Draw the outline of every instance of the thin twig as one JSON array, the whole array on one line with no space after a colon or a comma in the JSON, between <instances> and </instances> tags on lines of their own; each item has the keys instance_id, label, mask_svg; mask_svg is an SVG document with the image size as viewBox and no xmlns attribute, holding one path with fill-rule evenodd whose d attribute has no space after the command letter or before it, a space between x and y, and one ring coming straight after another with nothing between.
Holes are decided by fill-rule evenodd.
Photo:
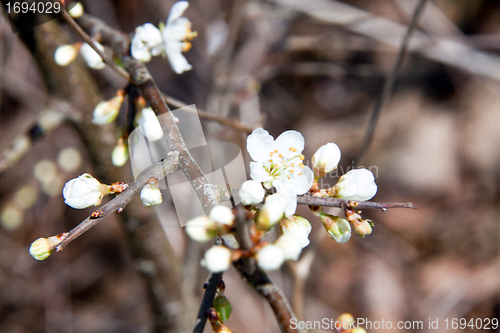
<instances>
[{"instance_id":1,"label":"thin twig","mask_svg":"<svg viewBox=\"0 0 500 333\"><path fill-rule=\"evenodd\" d=\"M177 169L178 165L178 158L179 154L176 152L172 152L168 158L161 162L150 171L141 177L135 182L128 185L127 189L112 200L100 208L83 221L77 226L67 233L60 243L53 245L52 249L55 249L59 252L69 243L78 237L101 221L106 217L114 212L119 212L136 196L137 196L150 178L150 177L154 177L160 180Z\"/></svg>"},{"instance_id":2,"label":"thin twig","mask_svg":"<svg viewBox=\"0 0 500 333\"><path fill-rule=\"evenodd\" d=\"M65 9L62 9L62 16L65 21L73 28L78 35L98 53L106 64L110 66L114 70L123 77L129 81L131 78L129 73L122 68L115 64L113 60L111 59L94 44L94 41L90 37L77 23L67 12Z\"/></svg>"},{"instance_id":3,"label":"thin twig","mask_svg":"<svg viewBox=\"0 0 500 333\"><path fill-rule=\"evenodd\" d=\"M206 317L206 311L213 306L215 295L220 282L222 279L223 273L212 273L210 277L208 282L205 287L205 291L198 313L197 319L195 325L193 329L193 333L201 333L204 331L205 323L201 318Z\"/></svg>"},{"instance_id":4,"label":"thin twig","mask_svg":"<svg viewBox=\"0 0 500 333\"><path fill-rule=\"evenodd\" d=\"M242 132L249 134L256 128L254 127L250 127L243 124L237 121L211 114L196 107L196 111L187 107L184 111L193 114L197 114L201 118L215 121L221 124L235 129ZM169 104L175 107L179 108L183 108L189 105L172 97L165 94L163 94L165 101Z\"/></svg>"},{"instance_id":5,"label":"thin twig","mask_svg":"<svg viewBox=\"0 0 500 333\"><path fill-rule=\"evenodd\" d=\"M359 151L355 164L357 165L367 150L372 140L375 128L377 124L380 113L382 109L390 98L391 97L394 86L395 79L401 68L408 50L408 46L410 38L414 30L428 0L420 0L415 9L411 20L399 50L398 53L396 62L389 75L385 80L382 92L378 97L374 106L367 130Z\"/></svg>"},{"instance_id":6,"label":"thin twig","mask_svg":"<svg viewBox=\"0 0 500 333\"><path fill-rule=\"evenodd\" d=\"M303 195L297 197L297 204L303 204L313 206L317 206L338 207L344 209L378 209L384 211L390 208L406 208L417 209L417 207L411 203L385 203L365 201L360 201L344 200L336 198L326 197L316 197L309 195Z\"/></svg>"}]
</instances>

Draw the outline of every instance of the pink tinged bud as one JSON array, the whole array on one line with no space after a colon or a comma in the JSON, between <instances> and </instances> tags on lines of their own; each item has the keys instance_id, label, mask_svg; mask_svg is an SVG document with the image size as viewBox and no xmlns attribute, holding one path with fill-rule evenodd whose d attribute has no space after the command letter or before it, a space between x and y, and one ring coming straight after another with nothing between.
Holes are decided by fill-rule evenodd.
<instances>
[{"instance_id":1,"label":"pink tinged bud","mask_svg":"<svg viewBox=\"0 0 500 333\"><path fill-rule=\"evenodd\" d=\"M92 206L96 206L100 204L103 196L103 187L100 182L87 173L85 173L77 178L73 179L66 183L63 189L63 195L65 199L65 203L70 206L77 209L83 209Z\"/></svg>"},{"instance_id":2,"label":"pink tinged bud","mask_svg":"<svg viewBox=\"0 0 500 333\"><path fill-rule=\"evenodd\" d=\"M353 224L354 231L360 236L364 238L367 234L368 235L372 233L372 227L369 221L370 220L363 220L363 221L356 223Z\"/></svg>"},{"instance_id":3,"label":"pink tinged bud","mask_svg":"<svg viewBox=\"0 0 500 333\"><path fill-rule=\"evenodd\" d=\"M324 226L330 237L340 244L346 243L350 239L351 235L351 229L350 224L347 220L333 215L321 213L321 218Z\"/></svg>"},{"instance_id":4,"label":"pink tinged bud","mask_svg":"<svg viewBox=\"0 0 500 333\"><path fill-rule=\"evenodd\" d=\"M105 67L105 64L100 56L89 44L85 43L83 43L80 49L80 52L88 66L94 69L101 69ZM101 51L104 52L104 47L99 43L94 41L95 46Z\"/></svg>"},{"instance_id":5,"label":"pink tinged bud","mask_svg":"<svg viewBox=\"0 0 500 333\"><path fill-rule=\"evenodd\" d=\"M202 265L212 272L215 273L221 272L226 270L230 267L231 263L231 252L227 247L221 246L216 245L211 248L205 253L204 260L202 261Z\"/></svg>"},{"instance_id":6,"label":"pink tinged bud","mask_svg":"<svg viewBox=\"0 0 500 333\"><path fill-rule=\"evenodd\" d=\"M149 183L145 185L141 191L140 197L144 205L144 206L148 207L158 205L162 203L162 195L157 185Z\"/></svg>"},{"instance_id":7,"label":"pink tinged bud","mask_svg":"<svg viewBox=\"0 0 500 333\"><path fill-rule=\"evenodd\" d=\"M318 179L322 177L328 173L336 169L340 160L341 156L341 152L338 146L334 143L328 143L328 144L321 146L312 157L312 164L315 177Z\"/></svg>"},{"instance_id":8,"label":"pink tinged bud","mask_svg":"<svg viewBox=\"0 0 500 333\"><path fill-rule=\"evenodd\" d=\"M346 200L365 201L369 200L377 193L377 186L372 172L366 169L354 169L340 177L339 181L333 188L333 193L334 197Z\"/></svg>"},{"instance_id":9,"label":"pink tinged bud","mask_svg":"<svg viewBox=\"0 0 500 333\"><path fill-rule=\"evenodd\" d=\"M157 141L161 139L164 135L163 131L154 111L150 108L144 108L141 112L141 117L139 120L139 122L142 127L144 134L148 139L150 141Z\"/></svg>"},{"instance_id":10,"label":"pink tinged bud","mask_svg":"<svg viewBox=\"0 0 500 333\"><path fill-rule=\"evenodd\" d=\"M279 269L283 263L285 259L284 253L280 247L276 245L271 245L265 246L257 252L256 256L256 260L259 267L267 271L271 271Z\"/></svg>"},{"instance_id":11,"label":"pink tinged bud","mask_svg":"<svg viewBox=\"0 0 500 333\"><path fill-rule=\"evenodd\" d=\"M66 66L70 64L76 57L78 54L78 50L75 46L71 45L62 45L57 48L54 54L54 59L56 63L60 66Z\"/></svg>"},{"instance_id":12,"label":"pink tinged bud","mask_svg":"<svg viewBox=\"0 0 500 333\"><path fill-rule=\"evenodd\" d=\"M265 203L258 213L256 219L256 225L258 229L264 231L268 230L274 226L278 222L283 219L285 211L287 207L287 202L285 198L278 193L271 195L267 197Z\"/></svg>"},{"instance_id":13,"label":"pink tinged bud","mask_svg":"<svg viewBox=\"0 0 500 333\"><path fill-rule=\"evenodd\" d=\"M235 217L231 209L227 207L222 205L219 205L215 207L210 211L209 218L218 223L230 226L233 225L234 217Z\"/></svg>"},{"instance_id":14,"label":"pink tinged bud","mask_svg":"<svg viewBox=\"0 0 500 333\"><path fill-rule=\"evenodd\" d=\"M281 231L285 235L293 236L298 244L303 248L309 245L309 241L308 237L312 229L312 228L308 220L298 215L294 215L286 218L280 222Z\"/></svg>"},{"instance_id":15,"label":"pink tinged bud","mask_svg":"<svg viewBox=\"0 0 500 333\"><path fill-rule=\"evenodd\" d=\"M241 187L239 191L239 195L241 199L241 203L246 206L249 205L256 205L262 202L265 195L265 191L260 182L252 180L247 180L249 181L244 182Z\"/></svg>"},{"instance_id":16,"label":"pink tinged bud","mask_svg":"<svg viewBox=\"0 0 500 333\"><path fill-rule=\"evenodd\" d=\"M118 115L120 108L124 98L123 91L118 91L116 96L111 99L107 101L103 101L98 104L94 110L93 115L92 123L99 125L103 125L108 124L114 121Z\"/></svg>"}]
</instances>

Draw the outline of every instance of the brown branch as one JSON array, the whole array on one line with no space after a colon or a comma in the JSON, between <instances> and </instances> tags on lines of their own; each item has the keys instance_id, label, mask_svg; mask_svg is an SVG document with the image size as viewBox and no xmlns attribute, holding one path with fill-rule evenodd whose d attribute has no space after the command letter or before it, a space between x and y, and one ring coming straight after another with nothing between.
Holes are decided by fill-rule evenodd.
<instances>
[{"instance_id":1,"label":"brown branch","mask_svg":"<svg viewBox=\"0 0 500 333\"><path fill-rule=\"evenodd\" d=\"M111 59L103 52L98 48L96 46L90 36L86 34L83 30L67 12L64 8L62 14L63 19L70 25L81 38L95 50L107 65L108 65L119 74L125 78L125 79L130 80L130 74L128 73L122 68L115 64L113 60Z\"/></svg>"},{"instance_id":2,"label":"brown branch","mask_svg":"<svg viewBox=\"0 0 500 333\"><path fill-rule=\"evenodd\" d=\"M254 127L250 127L243 124L237 121L223 117L211 114L196 107L196 111L189 109L184 109L183 111L193 114L198 114L200 118L215 121L221 124L235 129L242 132L249 134L256 128ZM166 103L178 108L183 108L189 105L163 93Z\"/></svg>"},{"instance_id":3,"label":"brown branch","mask_svg":"<svg viewBox=\"0 0 500 333\"><path fill-rule=\"evenodd\" d=\"M303 195L297 197L297 204L303 204L313 206L317 206L338 207L344 209L379 209L384 211L390 208L407 208L416 209L418 208L412 204L414 203L382 203L378 202L362 201L344 200L336 198L326 197L316 197L309 195Z\"/></svg>"},{"instance_id":4,"label":"brown branch","mask_svg":"<svg viewBox=\"0 0 500 333\"><path fill-rule=\"evenodd\" d=\"M407 54L409 41L416 27L418 21L428 0L420 0L415 9L411 20L398 52L396 61L389 75L386 79L383 86L382 92L378 97L374 106L372 113L365 136L363 140L356 160L357 165L367 150L372 140L381 110L386 105L392 94L396 77L401 68L406 55Z\"/></svg>"},{"instance_id":5,"label":"brown branch","mask_svg":"<svg viewBox=\"0 0 500 333\"><path fill-rule=\"evenodd\" d=\"M112 200L94 212L77 226L67 233L64 238L59 244L55 244L52 248L57 250L59 252L69 243L97 224L109 215L115 212L121 212L128 203L136 196L137 196L150 178L154 177L160 180L177 169L178 165L178 153L173 151L167 159L157 164L152 170L141 177L135 182L128 185L127 189Z\"/></svg>"}]
</instances>

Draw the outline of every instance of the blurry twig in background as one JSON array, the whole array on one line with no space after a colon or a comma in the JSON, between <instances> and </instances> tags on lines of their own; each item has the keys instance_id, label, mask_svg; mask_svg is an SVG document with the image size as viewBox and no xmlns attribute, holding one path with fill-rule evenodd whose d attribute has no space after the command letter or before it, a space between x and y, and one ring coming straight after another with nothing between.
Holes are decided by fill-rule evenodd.
<instances>
[{"instance_id":1,"label":"blurry twig in background","mask_svg":"<svg viewBox=\"0 0 500 333\"><path fill-rule=\"evenodd\" d=\"M351 209L376 209L384 211L390 208L410 208L414 209L418 208L412 204L414 203L384 203L365 201L358 201L344 200L336 198L328 197L316 197L308 195L302 195L297 197L297 204L303 204L313 206L338 207L344 209L346 208Z\"/></svg>"},{"instance_id":2,"label":"blurry twig in background","mask_svg":"<svg viewBox=\"0 0 500 333\"><path fill-rule=\"evenodd\" d=\"M428 0L420 0L415 9L411 20L400 46L396 61L384 83L382 91L378 96L374 106L364 138L354 164L358 165L369 146L372 139L379 116L382 109L391 97L396 77L401 68L405 58L408 48L409 41L418 21L422 14Z\"/></svg>"}]
</instances>

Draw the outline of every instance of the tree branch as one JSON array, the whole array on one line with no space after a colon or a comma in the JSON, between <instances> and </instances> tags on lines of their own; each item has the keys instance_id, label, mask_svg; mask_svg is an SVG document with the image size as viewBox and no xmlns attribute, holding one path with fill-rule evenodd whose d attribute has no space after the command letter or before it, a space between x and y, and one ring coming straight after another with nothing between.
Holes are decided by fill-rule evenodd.
<instances>
[{"instance_id":1,"label":"tree branch","mask_svg":"<svg viewBox=\"0 0 500 333\"><path fill-rule=\"evenodd\" d=\"M384 203L365 201L360 201L344 200L336 198L326 197L316 197L309 195L303 195L297 197L297 204L303 204L313 206L317 206L338 207L344 209L379 209L384 211L390 208L408 208L415 209L418 208L412 204L414 203Z\"/></svg>"},{"instance_id":2,"label":"tree branch","mask_svg":"<svg viewBox=\"0 0 500 333\"><path fill-rule=\"evenodd\" d=\"M136 196L137 196L150 178L154 177L160 180L177 169L178 165L178 152L172 152L168 158L157 165L149 172L141 177L135 182L130 184L125 191L103 206L101 207L69 232L65 236L59 244L55 244L52 248L57 250L58 253L69 243L97 224L110 214L114 212L120 213L129 202Z\"/></svg>"}]
</instances>

